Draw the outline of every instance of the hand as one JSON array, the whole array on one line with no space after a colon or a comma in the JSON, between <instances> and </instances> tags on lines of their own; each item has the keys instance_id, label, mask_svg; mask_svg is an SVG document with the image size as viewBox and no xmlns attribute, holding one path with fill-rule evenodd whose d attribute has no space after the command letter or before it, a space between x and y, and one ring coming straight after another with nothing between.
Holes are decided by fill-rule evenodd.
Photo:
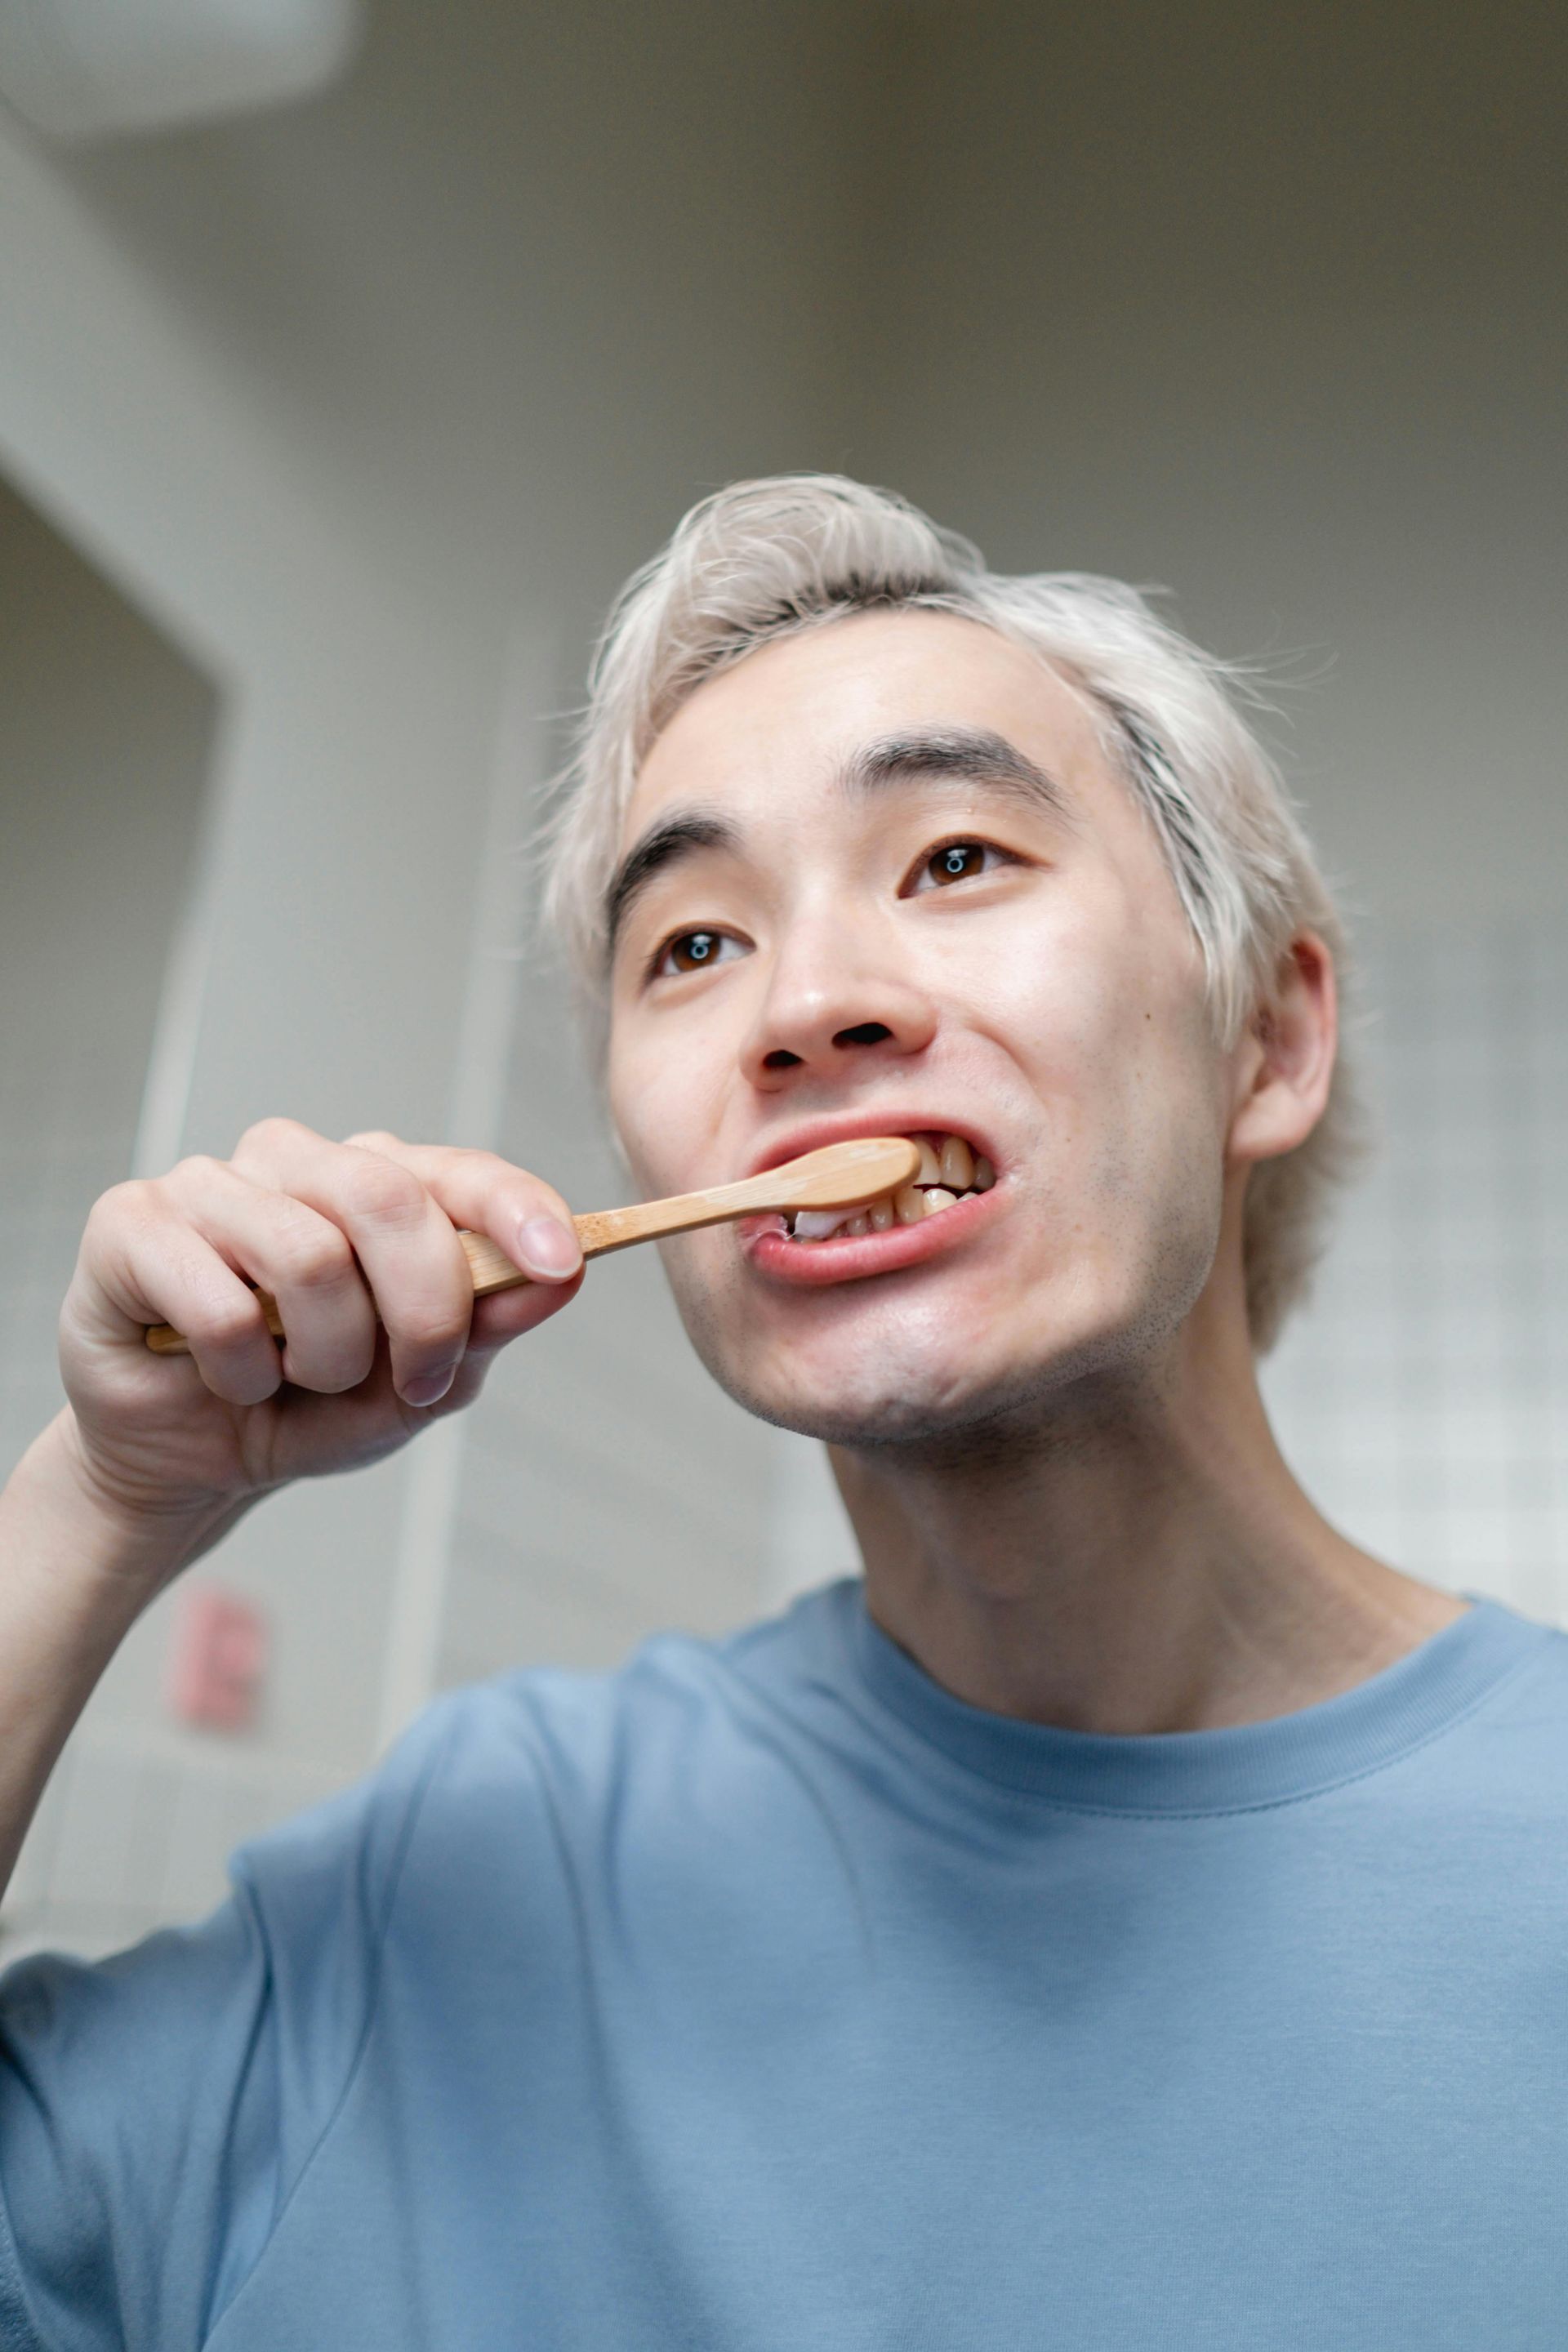
<instances>
[{"instance_id":1,"label":"hand","mask_svg":"<svg viewBox=\"0 0 1568 2352\"><path fill-rule=\"evenodd\" d=\"M60 1321L60 1358L71 1419L70 1449L97 1502L139 1524L226 1523L260 1493L299 1478L363 1465L394 1450L427 1423L472 1401L498 1349L555 1313L580 1287L582 1264L568 1209L552 1189L487 1151L408 1145L389 1133L363 1133L338 1144L289 1119L269 1118L248 1129L230 1160L193 1157L158 1179L120 1184L93 1207ZM484 1232L535 1279L476 1302L456 1227ZM171 1322L190 1342L190 1357L157 1357L145 1347L146 1327ZM280 1350L245 1278L275 1296L287 1339Z\"/></svg>"}]
</instances>

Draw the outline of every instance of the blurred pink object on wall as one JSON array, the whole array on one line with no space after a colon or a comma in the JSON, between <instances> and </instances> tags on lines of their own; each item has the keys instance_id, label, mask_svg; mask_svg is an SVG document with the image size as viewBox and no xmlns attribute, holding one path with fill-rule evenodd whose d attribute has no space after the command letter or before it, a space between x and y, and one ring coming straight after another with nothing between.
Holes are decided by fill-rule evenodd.
<instances>
[{"instance_id":1,"label":"blurred pink object on wall","mask_svg":"<svg viewBox=\"0 0 1568 2352\"><path fill-rule=\"evenodd\" d=\"M165 1689L167 1708L176 1720L209 1728L241 1732L254 1724L267 1664L268 1640L266 1618L252 1603L209 1583L187 1587L178 1600L169 1654Z\"/></svg>"}]
</instances>

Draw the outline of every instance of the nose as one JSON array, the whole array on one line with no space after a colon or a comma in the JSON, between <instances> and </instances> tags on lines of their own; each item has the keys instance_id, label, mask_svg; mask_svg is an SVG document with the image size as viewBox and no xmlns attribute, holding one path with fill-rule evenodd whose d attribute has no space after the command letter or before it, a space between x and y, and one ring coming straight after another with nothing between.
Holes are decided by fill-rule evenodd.
<instances>
[{"instance_id":1,"label":"nose","mask_svg":"<svg viewBox=\"0 0 1568 2352\"><path fill-rule=\"evenodd\" d=\"M864 1066L875 1057L897 1059L918 1054L931 1045L938 1025L937 1005L915 976L901 968L890 942L851 939L841 926L796 929L782 947L742 1056L750 1081L764 1092L800 1083L796 1072L829 1077Z\"/></svg>"}]
</instances>

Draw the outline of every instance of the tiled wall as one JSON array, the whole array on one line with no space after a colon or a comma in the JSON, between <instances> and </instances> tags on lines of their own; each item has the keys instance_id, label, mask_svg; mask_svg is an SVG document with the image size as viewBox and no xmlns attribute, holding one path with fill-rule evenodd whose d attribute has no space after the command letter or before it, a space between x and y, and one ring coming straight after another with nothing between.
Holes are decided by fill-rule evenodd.
<instances>
[{"instance_id":1,"label":"tiled wall","mask_svg":"<svg viewBox=\"0 0 1568 2352\"><path fill-rule=\"evenodd\" d=\"M6 1962L38 1946L95 1955L121 1949L162 1925L201 1916L221 1897L228 1857L239 1843L331 1793L340 1776L171 1727L161 1735L138 1726L133 1737L113 1723L100 1727L89 1717L71 1738L51 1778L7 1896L5 1937L0 1954Z\"/></svg>"},{"instance_id":2,"label":"tiled wall","mask_svg":"<svg viewBox=\"0 0 1568 2352\"><path fill-rule=\"evenodd\" d=\"M1568 947L1557 925L1536 920L1468 935L1456 926L1384 928L1366 960L1363 1055L1380 1139L1367 1175L1345 1202L1310 1303L1266 1369L1265 1386L1288 1456L1323 1507L1352 1538L1414 1573L1455 1589L1491 1594L1542 1619L1568 1621L1568 1023L1563 1022Z\"/></svg>"}]
</instances>

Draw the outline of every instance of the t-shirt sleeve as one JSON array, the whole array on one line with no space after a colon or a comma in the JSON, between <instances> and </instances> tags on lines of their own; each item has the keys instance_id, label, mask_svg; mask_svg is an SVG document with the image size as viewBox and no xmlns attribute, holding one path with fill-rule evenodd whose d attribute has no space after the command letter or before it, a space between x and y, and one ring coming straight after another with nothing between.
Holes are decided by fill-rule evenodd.
<instances>
[{"instance_id":1,"label":"t-shirt sleeve","mask_svg":"<svg viewBox=\"0 0 1568 2352\"><path fill-rule=\"evenodd\" d=\"M45 1954L18 1961L0 1977L0 2346L23 2352L195 2352L257 2263L290 2194L350 2086L373 2011L383 1938L404 1852L448 1736L453 1702L443 1702L422 1717L374 1779L241 1850L232 1862L232 1897L201 1926L156 1934L129 1951L95 1964Z\"/></svg>"}]
</instances>

